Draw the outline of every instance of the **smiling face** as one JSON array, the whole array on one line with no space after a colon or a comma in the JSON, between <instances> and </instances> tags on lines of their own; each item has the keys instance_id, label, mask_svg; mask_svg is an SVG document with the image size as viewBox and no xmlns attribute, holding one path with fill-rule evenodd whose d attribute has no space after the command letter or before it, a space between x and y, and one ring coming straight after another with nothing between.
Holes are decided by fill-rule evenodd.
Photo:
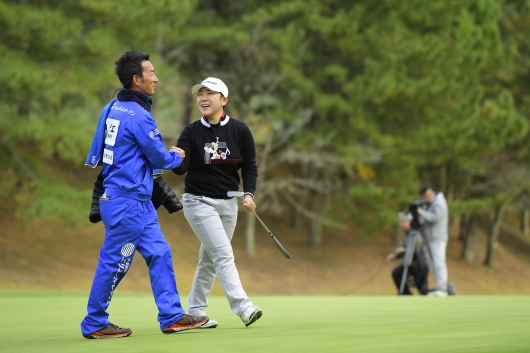
<instances>
[{"instance_id":1,"label":"smiling face","mask_svg":"<svg viewBox=\"0 0 530 353\"><path fill-rule=\"evenodd\" d=\"M215 92L203 86L198 92L196 98L198 107L204 117L209 118L221 118L223 111L223 106L227 104L228 98L222 96L220 92Z\"/></svg>"},{"instance_id":2,"label":"smiling face","mask_svg":"<svg viewBox=\"0 0 530 353\"><path fill-rule=\"evenodd\" d=\"M158 82L158 79L154 73L154 69L152 64L146 60L142 62L142 77L135 75L132 82L133 88L137 90L150 96L154 95L156 90L156 86Z\"/></svg>"}]
</instances>

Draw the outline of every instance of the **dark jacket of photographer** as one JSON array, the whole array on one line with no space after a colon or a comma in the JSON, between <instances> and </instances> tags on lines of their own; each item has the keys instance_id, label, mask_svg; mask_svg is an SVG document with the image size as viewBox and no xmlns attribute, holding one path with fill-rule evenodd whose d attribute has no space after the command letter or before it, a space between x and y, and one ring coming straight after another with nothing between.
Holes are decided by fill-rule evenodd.
<instances>
[{"instance_id":1,"label":"dark jacket of photographer","mask_svg":"<svg viewBox=\"0 0 530 353\"><path fill-rule=\"evenodd\" d=\"M423 273L428 273L428 267L427 258L425 255L425 242L421 233L417 233L417 237L414 246L414 250L413 248L414 253L412 262L412 266L415 266L422 270ZM415 236L408 232L404 237L400 246L408 251L407 246L409 243L410 237ZM394 253L397 259L404 257L405 251L400 253Z\"/></svg>"},{"instance_id":2,"label":"dark jacket of photographer","mask_svg":"<svg viewBox=\"0 0 530 353\"><path fill-rule=\"evenodd\" d=\"M448 206L444 195L442 192L438 192L431 203L424 209L420 208L418 211L423 225L423 231L422 233L428 243L431 240L437 240L448 241Z\"/></svg>"}]
</instances>

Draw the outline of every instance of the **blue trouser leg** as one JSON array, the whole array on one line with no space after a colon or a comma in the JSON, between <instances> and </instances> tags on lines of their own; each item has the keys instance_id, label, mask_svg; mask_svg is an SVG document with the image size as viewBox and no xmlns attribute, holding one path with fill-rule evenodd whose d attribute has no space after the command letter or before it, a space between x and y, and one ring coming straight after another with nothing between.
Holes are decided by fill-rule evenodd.
<instances>
[{"instance_id":1,"label":"blue trouser leg","mask_svg":"<svg viewBox=\"0 0 530 353\"><path fill-rule=\"evenodd\" d=\"M113 292L127 272L132 262L136 248L147 261L155 300L159 309L159 320L162 328L167 327L180 319L184 312L180 304L180 299L177 291L172 264L171 251L158 225L156 211L150 201L144 202L122 197L118 197L110 200L100 201L100 211L106 230L104 242L100 252L99 260L88 302L87 315L81 324L82 334L89 334L105 327L109 324L107 309L111 301Z\"/></svg>"},{"instance_id":2,"label":"blue trouser leg","mask_svg":"<svg viewBox=\"0 0 530 353\"><path fill-rule=\"evenodd\" d=\"M171 326L181 318L184 313L177 289L175 276L173 268L171 249L164 236L159 225L156 211L151 204L150 209L146 212L144 233L137 245L137 249L145 260L149 270L151 285L156 304L159 311L158 318L161 330Z\"/></svg>"},{"instance_id":3,"label":"blue trouser leg","mask_svg":"<svg viewBox=\"0 0 530 353\"><path fill-rule=\"evenodd\" d=\"M87 306L87 315L81 324L82 334L89 334L106 327L109 323L107 309L110 303L114 291L127 272L134 257L134 251L144 229L143 220L145 211L142 202L128 198L119 197L109 200L100 200L100 211L106 230L103 245L100 251L98 264L95 274Z\"/></svg>"}]
</instances>

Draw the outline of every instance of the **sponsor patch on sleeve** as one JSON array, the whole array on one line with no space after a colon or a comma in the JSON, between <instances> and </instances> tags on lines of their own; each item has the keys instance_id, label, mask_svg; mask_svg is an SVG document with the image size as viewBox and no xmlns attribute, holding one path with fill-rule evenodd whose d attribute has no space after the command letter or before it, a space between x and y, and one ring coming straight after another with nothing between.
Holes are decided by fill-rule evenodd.
<instances>
[{"instance_id":1,"label":"sponsor patch on sleeve","mask_svg":"<svg viewBox=\"0 0 530 353\"><path fill-rule=\"evenodd\" d=\"M103 154L103 163L105 163L111 165L113 164L113 151L108 149L104 149Z\"/></svg>"},{"instance_id":2,"label":"sponsor patch on sleeve","mask_svg":"<svg viewBox=\"0 0 530 353\"><path fill-rule=\"evenodd\" d=\"M156 129L151 131L150 130L149 135L152 139L153 138L159 135L160 135L160 133L158 129Z\"/></svg>"}]
</instances>

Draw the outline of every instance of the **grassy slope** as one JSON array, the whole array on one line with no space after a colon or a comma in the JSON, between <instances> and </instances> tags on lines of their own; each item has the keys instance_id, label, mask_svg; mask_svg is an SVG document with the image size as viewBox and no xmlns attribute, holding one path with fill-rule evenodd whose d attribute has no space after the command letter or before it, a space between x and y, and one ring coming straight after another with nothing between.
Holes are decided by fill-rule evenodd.
<instances>
[{"instance_id":1,"label":"grassy slope","mask_svg":"<svg viewBox=\"0 0 530 353\"><path fill-rule=\"evenodd\" d=\"M355 228L345 231L325 230L324 240L320 249L310 249L307 245L305 227L296 232L288 227L289 216L285 211L282 215L260 214L269 227L293 256L291 260L285 259L262 228L257 223L256 234L256 256L245 254L244 231L246 213L241 213L233 243L237 266L246 291L253 295L329 295L348 294L371 295L394 295L396 291L390 277L391 270L399 262L385 263L384 258L393 248L389 233L370 238L363 237ZM0 290L61 290L85 292L89 290L104 232L102 224L92 225L87 221L76 229L72 229L40 221L20 225L13 216L11 205L0 204ZM470 265L460 259L461 243L455 239L450 239L448 251L449 279L455 282L458 294L476 295L485 294L530 294L530 244L511 234L514 230L501 234L500 245L495 256L496 264L492 270L480 264L485 252L485 234L480 234L477 241L475 262ZM188 293L196 265L199 243L183 216L182 212L170 215L162 208L159 213L163 231L172 247L178 286L181 293ZM150 292L149 280L143 259L137 254L131 270L119 287L120 291ZM63 170L56 166L52 169L60 174L66 183L81 189L90 189L98 172L82 168ZM165 177L178 193L182 179L166 172ZM216 283L213 294L223 294L220 286ZM430 283L435 284L431 273Z\"/></svg>"},{"instance_id":2,"label":"grassy slope","mask_svg":"<svg viewBox=\"0 0 530 353\"><path fill-rule=\"evenodd\" d=\"M396 294L389 273L399 262L385 263L384 256L393 249L389 236L366 238L356 233L331 231L327 232L321 248L315 251L307 246L304 231L294 232L286 225L287 221L278 216L263 216L264 220L293 256L291 260L285 259L262 229L257 227L256 241L257 253L254 257L244 252L244 214L233 239L236 261L246 292L255 295L335 295L339 294L382 295ZM74 230L37 221L21 226L5 217L0 220L3 226L0 241L0 290L51 290L88 291L96 264L104 229L101 224L84 227ZM515 248L507 236L501 237L501 244L497 251L495 268L491 269L480 264L485 246L485 235L478 237L476 262L471 266L459 258L461 243L454 239L450 240L448 252L449 279L455 281L458 294L476 295L483 294L530 294L530 260L527 243L517 243ZM180 212L173 216L161 210L160 215L163 230L172 248L179 290L186 294L189 289L197 259L199 243ZM143 259L137 254L131 270L120 286L122 291L150 292L149 280ZM213 294L222 294L221 288L216 282Z\"/></svg>"},{"instance_id":3,"label":"grassy slope","mask_svg":"<svg viewBox=\"0 0 530 353\"><path fill-rule=\"evenodd\" d=\"M255 297L255 302L264 309L264 317L247 329L229 309L224 297L211 297L209 314L220 322L220 327L212 330L196 330L170 335L160 333L156 319L156 309L150 295L116 293L110 309L112 322L134 329L130 338L111 340L85 340L80 336L79 323L85 313L86 296L81 294L27 294L0 294L0 352L92 352L96 351L121 352L195 352L199 351L230 352L439 352L530 352L530 339L528 335L530 315L530 297L460 296L450 298L358 296L329 297L323 296Z\"/></svg>"}]
</instances>

